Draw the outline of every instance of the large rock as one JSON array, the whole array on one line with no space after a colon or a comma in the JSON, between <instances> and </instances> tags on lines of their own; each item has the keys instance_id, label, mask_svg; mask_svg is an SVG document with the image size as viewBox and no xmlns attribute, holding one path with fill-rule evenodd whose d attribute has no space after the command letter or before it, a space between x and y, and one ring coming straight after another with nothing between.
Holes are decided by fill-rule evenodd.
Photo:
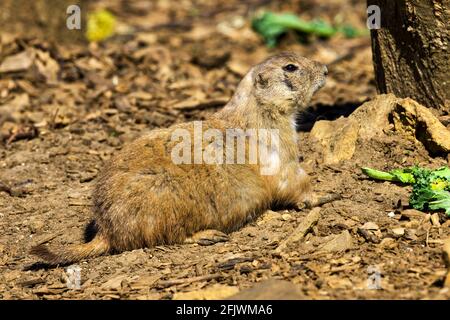
<instances>
[{"instance_id":1,"label":"large rock","mask_svg":"<svg viewBox=\"0 0 450 320\"><path fill-rule=\"evenodd\" d=\"M346 118L340 118L334 121L325 121L325 120L316 122L316 123L311 131L311 137L319 142L322 150L323 160L325 164L331 164L339 162L342 160L351 159L355 151L356 143L358 136L358 125L354 119Z\"/></svg>"},{"instance_id":2,"label":"large rock","mask_svg":"<svg viewBox=\"0 0 450 320\"><path fill-rule=\"evenodd\" d=\"M429 152L432 154L450 153L450 131L435 117L431 111L410 98L405 99L401 99L395 106L392 113L395 130L407 133L422 142Z\"/></svg>"},{"instance_id":3,"label":"large rock","mask_svg":"<svg viewBox=\"0 0 450 320\"><path fill-rule=\"evenodd\" d=\"M332 164L351 159L355 153L357 140L369 140L381 135L390 130L394 130L400 134L407 135L421 142L432 155L450 153L450 131L425 107L409 98L403 99L398 98L391 94L378 96L358 108L347 118L342 117L333 121L317 121L311 131L310 138L316 141L323 156L323 163Z\"/></svg>"}]
</instances>

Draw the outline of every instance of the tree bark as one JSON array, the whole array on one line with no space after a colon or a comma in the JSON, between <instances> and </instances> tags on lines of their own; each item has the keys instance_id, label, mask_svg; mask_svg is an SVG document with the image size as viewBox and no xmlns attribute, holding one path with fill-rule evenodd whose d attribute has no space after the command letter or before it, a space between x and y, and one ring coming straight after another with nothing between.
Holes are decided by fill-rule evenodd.
<instances>
[{"instance_id":1,"label":"tree bark","mask_svg":"<svg viewBox=\"0 0 450 320\"><path fill-rule=\"evenodd\" d=\"M393 93L399 97L410 97L428 107L436 109L440 114L450 114L450 33L449 29L450 13L450 0L367 0L368 5L377 5L381 10L381 29L372 29L371 33L374 65L377 86L379 93Z\"/></svg>"},{"instance_id":2,"label":"tree bark","mask_svg":"<svg viewBox=\"0 0 450 320\"><path fill-rule=\"evenodd\" d=\"M65 43L85 41L84 33L85 31L85 16L87 0L0 0L0 21L1 31L6 31L29 37L39 37L51 42L60 42ZM78 5L81 10L81 30L67 28L66 21L69 16L66 9L71 5Z\"/></svg>"}]
</instances>

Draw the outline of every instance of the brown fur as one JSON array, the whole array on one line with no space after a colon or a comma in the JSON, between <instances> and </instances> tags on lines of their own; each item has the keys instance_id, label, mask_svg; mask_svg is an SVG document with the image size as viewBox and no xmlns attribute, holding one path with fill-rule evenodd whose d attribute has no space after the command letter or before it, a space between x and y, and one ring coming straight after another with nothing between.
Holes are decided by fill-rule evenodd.
<instances>
[{"instance_id":1,"label":"brown fur","mask_svg":"<svg viewBox=\"0 0 450 320\"><path fill-rule=\"evenodd\" d=\"M51 250L43 245L33 248L31 252L51 264L66 264L109 252L118 252L163 244L180 243L197 232L208 229L216 229L227 233L236 230L275 204L280 205L295 205L303 200L309 186L309 179L299 165L294 121L296 113L308 104L313 94L325 84L326 68L320 64L291 53L283 53L270 58L251 69L241 82L234 96L225 107L203 123L203 130L214 128L224 132L226 128L240 128L244 129L272 128L279 129L281 169L276 175L262 176L259 165L237 164L209 165L205 164L177 165L172 162L171 150L178 142L171 139L173 131L178 127L193 131L193 123L184 123L165 129L155 130L126 146L110 160L100 175L93 193L94 205L94 216L98 230L96 237L89 243ZM296 65L299 69L291 73L282 68L290 63Z\"/></svg>"}]
</instances>

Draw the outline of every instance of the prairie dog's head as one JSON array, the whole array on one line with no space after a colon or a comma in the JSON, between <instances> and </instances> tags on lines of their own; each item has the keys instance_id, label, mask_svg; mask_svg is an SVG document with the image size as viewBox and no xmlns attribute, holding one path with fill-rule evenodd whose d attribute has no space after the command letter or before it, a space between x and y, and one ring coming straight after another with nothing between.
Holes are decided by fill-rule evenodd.
<instances>
[{"instance_id":1,"label":"prairie dog's head","mask_svg":"<svg viewBox=\"0 0 450 320\"><path fill-rule=\"evenodd\" d=\"M328 71L325 65L319 63L308 59L291 52L285 52L269 58L252 69L252 74L255 98L260 105L272 108L278 108L280 112L291 112L306 107L314 93L324 86Z\"/></svg>"}]
</instances>

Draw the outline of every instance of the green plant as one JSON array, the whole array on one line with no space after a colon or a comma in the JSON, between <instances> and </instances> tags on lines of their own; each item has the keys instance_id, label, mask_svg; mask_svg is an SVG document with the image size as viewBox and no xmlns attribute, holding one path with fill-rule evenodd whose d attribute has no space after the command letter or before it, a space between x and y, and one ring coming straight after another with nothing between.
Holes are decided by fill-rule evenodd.
<instances>
[{"instance_id":1,"label":"green plant","mask_svg":"<svg viewBox=\"0 0 450 320\"><path fill-rule=\"evenodd\" d=\"M444 167L434 170L417 167L411 167L413 168L397 169L386 172L376 170L369 168L362 168L363 173L374 179L404 183L405 184L410 184L414 187L410 198L410 205L414 208L420 210L429 210L433 211L440 210L444 210L449 217L450 215L450 168Z\"/></svg>"}]
</instances>

